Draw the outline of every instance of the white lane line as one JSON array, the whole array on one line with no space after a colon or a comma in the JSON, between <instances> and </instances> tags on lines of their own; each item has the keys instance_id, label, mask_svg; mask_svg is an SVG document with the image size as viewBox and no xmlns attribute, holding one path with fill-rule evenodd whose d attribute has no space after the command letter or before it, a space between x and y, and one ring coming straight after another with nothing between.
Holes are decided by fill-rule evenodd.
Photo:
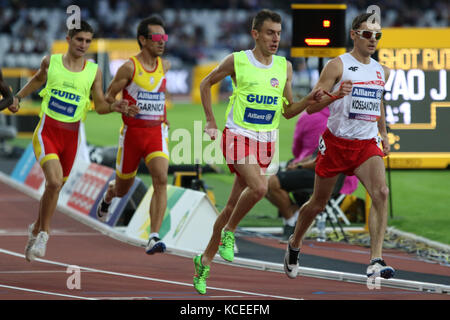
<instances>
[{"instance_id":1,"label":"white lane line","mask_svg":"<svg viewBox=\"0 0 450 320\"><path fill-rule=\"evenodd\" d=\"M30 270L26 271L0 271L0 274L31 274L48 273L67 273L66 271L60 270ZM90 271L86 271L84 272L88 272Z\"/></svg>"},{"instance_id":2,"label":"white lane line","mask_svg":"<svg viewBox=\"0 0 450 320\"><path fill-rule=\"evenodd\" d=\"M56 229L51 231L51 236L100 236L104 236L100 233L98 232L73 232L66 230L60 229ZM28 236L28 231L24 229L0 229L0 236Z\"/></svg>"},{"instance_id":3,"label":"white lane line","mask_svg":"<svg viewBox=\"0 0 450 320\"><path fill-rule=\"evenodd\" d=\"M155 278L124 273L115 272L104 270L96 269L87 267L77 266L82 270L101 273L111 275L124 277L144 280L177 285L189 287L193 287L192 283L187 283L175 281L159 279ZM267 294L259 293L237 290L224 288L214 287L206 287L210 290L218 290L227 292L231 292L239 294L243 294L252 296L267 297L276 299L293 300L300 300L296 298ZM43 259L37 259L34 261L55 265L66 267L73 266L65 263ZM15 252L0 248L0 252L9 255L24 258L24 255Z\"/></svg>"},{"instance_id":4,"label":"white lane line","mask_svg":"<svg viewBox=\"0 0 450 320\"><path fill-rule=\"evenodd\" d=\"M22 203L28 201L28 202L32 202L36 201L32 198L27 196L19 195L10 195L6 196L0 196L0 202L18 202Z\"/></svg>"},{"instance_id":5,"label":"white lane line","mask_svg":"<svg viewBox=\"0 0 450 320\"><path fill-rule=\"evenodd\" d=\"M53 292L47 291L37 290L26 288L12 286L4 285L0 284L0 287L16 290L30 292L41 294L57 296L86 300L98 300L94 298L81 297L81 296L70 295Z\"/></svg>"}]
</instances>

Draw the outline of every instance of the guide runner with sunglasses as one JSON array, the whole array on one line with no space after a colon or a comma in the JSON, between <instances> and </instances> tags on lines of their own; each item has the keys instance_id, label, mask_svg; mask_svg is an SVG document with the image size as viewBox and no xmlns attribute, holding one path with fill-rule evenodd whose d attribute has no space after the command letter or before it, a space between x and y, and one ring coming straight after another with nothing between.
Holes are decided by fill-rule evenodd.
<instances>
[{"instance_id":1,"label":"guide runner with sunglasses","mask_svg":"<svg viewBox=\"0 0 450 320\"><path fill-rule=\"evenodd\" d=\"M394 276L395 270L384 262L382 255L382 248L387 222L387 201L389 191L386 184L384 163L382 157L389 153L390 147L387 135L382 97L385 83L389 77L389 69L371 58L381 37L381 29L378 23L369 23L370 13L358 15L353 21L350 34L355 46L351 51L331 60L322 71L316 88L322 88L327 96L323 96L322 101L307 107L307 113L317 112L329 105L330 113L326 129L319 142L319 154L317 159L314 191L312 197L301 208L294 233L289 239L284 260L284 269L288 277L295 278L298 272L298 259L303 237L317 214L323 211L340 173L357 176L367 190L372 200L369 219L369 229L371 245L370 263L367 269L367 277L380 276L387 279ZM378 148L378 133L380 134L383 149ZM339 90L340 94L329 94L330 91Z\"/></svg>"},{"instance_id":2,"label":"guide runner with sunglasses","mask_svg":"<svg viewBox=\"0 0 450 320\"><path fill-rule=\"evenodd\" d=\"M123 125L120 131L119 146L116 162L116 174L115 181L111 182L102 200L97 207L97 216L99 220L106 221L110 204L114 197L123 197L133 185L140 161L144 159L152 179L153 191L149 210L151 224L149 240L146 249L147 255L165 251L166 247L160 238L159 234L167 204L167 178L169 161L167 120L166 113L166 73L170 67L169 61L161 58L168 36L165 32L163 20L158 16L154 15L141 21L137 30L137 40L141 50L137 55L132 57L119 68L107 91L107 99L114 101L117 94L121 91L124 99L139 107L139 112L135 117L122 116Z\"/></svg>"}]
</instances>

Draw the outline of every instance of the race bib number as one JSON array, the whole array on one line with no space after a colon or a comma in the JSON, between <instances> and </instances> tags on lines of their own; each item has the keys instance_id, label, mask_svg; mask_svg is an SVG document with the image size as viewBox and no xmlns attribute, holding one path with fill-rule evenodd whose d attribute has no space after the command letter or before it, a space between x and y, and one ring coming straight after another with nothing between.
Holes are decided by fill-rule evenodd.
<instances>
[{"instance_id":1,"label":"race bib number","mask_svg":"<svg viewBox=\"0 0 450 320\"><path fill-rule=\"evenodd\" d=\"M318 148L320 153L323 155L325 155L326 147L325 143L322 137L323 136L320 136Z\"/></svg>"},{"instance_id":2,"label":"race bib number","mask_svg":"<svg viewBox=\"0 0 450 320\"><path fill-rule=\"evenodd\" d=\"M146 119L150 120L154 119L158 119L164 116L165 108L165 96L164 92L151 92L139 91L137 98L137 107L139 107L140 111L136 118Z\"/></svg>"},{"instance_id":3,"label":"race bib number","mask_svg":"<svg viewBox=\"0 0 450 320\"><path fill-rule=\"evenodd\" d=\"M349 119L354 119L368 121L377 121L380 117L381 113L380 109L383 90L379 89L363 87L356 87L356 86L352 88L351 98L351 102L349 114Z\"/></svg>"}]
</instances>

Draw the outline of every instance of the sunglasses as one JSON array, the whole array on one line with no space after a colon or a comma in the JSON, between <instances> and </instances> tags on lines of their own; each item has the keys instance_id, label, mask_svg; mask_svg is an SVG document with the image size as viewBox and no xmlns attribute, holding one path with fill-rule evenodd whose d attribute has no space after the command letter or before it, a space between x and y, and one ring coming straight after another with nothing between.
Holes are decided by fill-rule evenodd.
<instances>
[{"instance_id":1,"label":"sunglasses","mask_svg":"<svg viewBox=\"0 0 450 320\"><path fill-rule=\"evenodd\" d=\"M370 31L366 30L354 30L361 38L370 39L368 40L373 39L378 40L381 38L382 34L381 32Z\"/></svg>"},{"instance_id":2,"label":"sunglasses","mask_svg":"<svg viewBox=\"0 0 450 320\"><path fill-rule=\"evenodd\" d=\"M168 41L168 35L166 34L150 34L149 36L148 34L148 39L150 39L155 42L158 42L162 40L166 42Z\"/></svg>"}]
</instances>

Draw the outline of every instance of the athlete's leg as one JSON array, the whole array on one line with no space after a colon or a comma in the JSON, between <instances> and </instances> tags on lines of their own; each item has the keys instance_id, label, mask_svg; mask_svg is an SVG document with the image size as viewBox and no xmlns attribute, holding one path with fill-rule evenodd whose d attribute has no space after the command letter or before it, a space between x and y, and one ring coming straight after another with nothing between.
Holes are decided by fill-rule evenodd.
<instances>
[{"instance_id":1,"label":"athlete's leg","mask_svg":"<svg viewBox=\"0 0 450 320\"><path fill-rule=\"evenodd\" d=\"M372 200L372 205L370 209L369 222L369 231L371 239L371 259L382 257L382 249L387 223L387 208L389 191L385 179L385 168L383 160L380 156L373 156L367 160L356 169L355 173L368 192Z\"/></svg>"},{"instance_id":2,"label":"athlete's leg","mask_svg":"<svg viewBox=\"0 0 450 320\"><path fill-rule=\"evenodd\" d=\"M222 230L227 223L231 215L242 192L246 186L245 181L240 177L236 174L230 195L226 204L220 214L217 218L213 227L213 232L209 242L202 256L202 261L203 265L210 265L216 253L217 253L221 237Z\"/></svg>"},{"instance_id":3,"label":"athlete's leg","mask_svg":"<svg viewBox=\"0 0 450 320\"><path fill-rule=\"evenodd\" d=\"M110 182L109 184L106 192L104 198L107 203L110 203L114 197L118 197L120 198L127 194L134 182L135 178L134 176L124 179L126 178L121 178L117 175L116 174L115 180Z\"/></svg>"},{"instance_id":4,"label":"athlete's leg","mask_svg":"<svg viewBox=\"0 0 450 320\"><path fill-rule=\"evenodd\" d=\"M300 248L303 239L306 232L314 220L317 214L323 211L332 193L335 184L337 180L338 176L327 178L320 177L316 173L315 178L314 189L313 193L311 197L300 209L300 210L295 230L290 244L292 248Z\"/></svg>"},{"instance_id":5,"label":"athlete's leg","mask_svg":"<svg viewBox=\"0 0 450 320\"><path fill-rule=\"evenodd\" d=\"M57 203L59 196L60 191L63 185L63 172L62 167L58 159L50 159L45 162L42 166L43 171L45 178L45 187L44 192L40 200L39 211L38 218L34 226L33 235L37 235L41 231L49 233L51 219L56 209Z\"/></svg>"},{"instance_id":6,"label":"athlete's leg","mask_svg":"<svg viewBox=\"0 0 450 320\"><path fill-rule=\"evenodd\" d=\"M151 224L150 233L158 233L161 226L164 218L164 214L167 206L167 179L169 163L168 159L165 157L161 157L157 156L159 157L155 157L148 162L147 167L149 171L152 178L152 184L154 189L153 194L150 205L150 213Z\"/></svg>"},{"instance_id":7,"label":"athlete's leg","mask_svg":"<svg viewBox=\"0 0 450 320\"><path fill-rule=\"evenodd\" d=\"M249 155L246 159L244 164L236 164L234 165L237 171L245 182L246 186L239 198L228 222L224 228L224 230L234 232L240 222L243 218L254 206L258 202L267 194L268 184L266 177L261 173L261 169L253 155Z\"/></svg>"},{"instance_id":8,"label":"athlete's leg","mask_svg":"<svg viewBox=\"0 0 450 320\"><path fill-rule=\"evenodd\" d=\"M134 144L136 137L132 134L136 131L124 125L120 130L120 134L118 150L116 158L116 173L115 180L110 182L103 198L107 204L111 203L112 199L116 197L120 198L127 194L134 182L141 157L140 151ZM102 205L99 202L99 207Z\"/></svg>"}]
</instances>

